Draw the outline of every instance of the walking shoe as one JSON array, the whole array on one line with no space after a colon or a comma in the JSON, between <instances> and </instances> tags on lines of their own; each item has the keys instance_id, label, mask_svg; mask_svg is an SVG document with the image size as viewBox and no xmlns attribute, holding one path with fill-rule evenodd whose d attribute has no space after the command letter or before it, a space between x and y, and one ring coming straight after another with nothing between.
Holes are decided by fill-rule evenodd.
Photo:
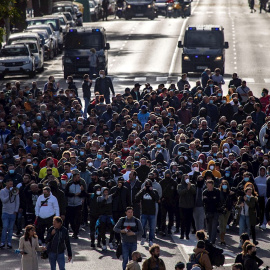
<instances>
[{"instance_id":1,"label":"walking shoe","mask_svg":"<svg viewBox=\"0 0 270 270\"><path fill-rule=\"evenodd\" d=\"M111 250L115 248L114 247L113 243L109 243L109 246Z\"/></svg>"},{"instance_id":2,"label":"walking shoe","mask_svg":"<svg viewBox=\"0 0 270 270\"><path fill-rule=\"evenodd\" d=\"M267 229L266 228L266 225L264 224L263 224L259 227L263 230Z\"/></svg>"},{"instance_id":3,"label":"walking shoe","mask_svg":"<svg viewBox=\"0 0 270 270\"><path fill-rule=\"evenodd\" d=\"M164 231L160 231L160 235L162 236L166 236L166 233Z\"/></svg>"},{"instance_id":4,"label":"walking shoe","mask_svg":"<svg viewBox=\"0 0 270 270\"><path fill-rule=\"evenodd\" d=\"M3 243L1 243L0 248L1 249L5 247L5 244Z\"/></svg>"},{"instance_id":5,"label":"walking shoe","mask_svg":"<svg viewBox=\"0 0 270 270\"><path fill-rule=\"evenodd\" d=\"M91 247L94 248L95 248L95 243L91 243Z\"/></svg>"},{"instance_id":6,"label":"walking shoe","mask_svg":"<svg viewBox=\"0 0 270 270\"><path fill-rule=\"evenodd\" d=\"M149 241L149 246L150 248L153 244L153 242L151 241Z\"/></svg>"},{"instance_id":7,"label":"walking shoe","mask_svg":"<svg viewBox=\"0 0 270 270\"><path fill-rule=\"evenodd\" d=\"M259 242L255 240L256 241L253 241L254 246L255 245L258 245L259 243Z\"/></svg>"},{"instance_id":8,"label":"walking shoe","mask_svg":"<svg viewBox=\"0 0 270 270\"><path fill-rule=\"evenodd\" d=\"M73 234L72 237L74 239L78 239L78 235L77 234Z\"/></svg>"},{"instance_id":9,"label":"walking shoe","mask_svg":"<svg viewBox=\"0 0 270 270\"><path fill-rule=\"evenodd\" d=\"M97 245L97 247L101 248L102 247L100 242L98 242Z\"/></svg>"},{"instance_id":10,"label":"walking shoe","mask_svg":"<svg viewBox=\"0 0 270 270\"><path fill-rule=\"evenodd\" d=\"M102 246L102 251L107 251L107 246L105 245Z\"/></svg>"},{"instance_id":11,"label":"walking shoe","mask_svg":"<svg viewBox=\"0 0 270 270\"><path fill-rule=\"evenodd\" d=\"M8 243L7 245L7 249L12 249L12 247L11 243Z\"/></svg>"},{"instance_id":12,"label":"walking shoe","mask_svg":"<svg viewBox=\"0 0 270 270\"><path fill-rule=\"evenodd\" d=\"M190 239L189 236L186 236L186 240L189 240Z\"/></svg>"},{"instance_id":13,"label":"walking shoe","mask_svg":"<svg viewBox=\"0 0 270 270\"><path fill-rule=\"evenodd\" d=\"M181 234L180 239L184 239L184 235L182 235Z\"/></svg>"},{"instance_id":14,"label":"walking shoe","mask_svg":"<svg viewBox=\"0 0 270 270\"><path fill-rule=\"evenodd\" d=\"M141 238L141 243L139 244L144 245L145 243L146 238L145 240L145 238Z\"/></svg>"}]
</instances>

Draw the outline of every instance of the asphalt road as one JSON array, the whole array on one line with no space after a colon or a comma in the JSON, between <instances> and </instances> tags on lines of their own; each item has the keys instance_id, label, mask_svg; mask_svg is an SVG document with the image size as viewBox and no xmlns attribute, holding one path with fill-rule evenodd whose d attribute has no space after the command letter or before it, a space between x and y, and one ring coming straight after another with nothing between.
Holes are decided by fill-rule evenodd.
<instances>
[{"instance_id":1,"label":"asphalt road","mask_svg":"<svg viewBox=\"0 0 270 270\"><path fill-rule=\"evenodd\" d=\"M182 38L183 31L188 24L221 24L225 30L225 40L229 42L229 48L226 52L225 79L227 83L233 72L237 72L241 78L246 79L248 85L257 97L263 87L268 88L270 82L269 63L270 65L269 42L270 30L269 26L270 14L250 13L246 0L197 0L192 3L192 16L186 19L178 18L169 18L159 17L153 21L146 19L133 19L128 21L111 18L107 22L100 21L86 25L102 26L106 28L111 48L109 52L109 74L112 78L117 93L123 93L125 87L132 87L134 83L138 82L142 84L148 82L155 87L160 83L176 82L181 73L181 49L177 49L177 41ZM74 264L67 264L67 269L121 269L121 261L115 258L114 252L110 251L103 253L99 250L90 250L88 227L86 232L82 231L80 240L72 240L72 245L75 255ZM195 243L194 237L189 241L180 241L178 236L174 236L156 240L162 247L161 255L165 262L168 269L174 269L174 264L180 260L186 260ZM63 76L61 61L61 54L55 59L46 63L44 72L36 76L37 85L42 88L49 75L53 75L64 89L66 85ZM231 228L228 232L227 240L228 246L225 251L226 259L225 269L230 269L230 266L239 250L237 248L239 241L238 228ZM265 231L261 231L257 228L259 247L257 253L265 261L265 265L270 265L269 242L269 228ZM19 269L19 257L9 250L1 250L1 269ZM4 86L6 82L20 80L22 86L31 83L32 79L25 78L20 76L15 78L6 78L0 82L0 87ZM143 252L143 258L148 257L148 248L139 246L139 251ZM40 269L48 269L48 262L40 261ZM192 86L199 77L193 75L190 79ZM13 245L15 249L18 245L18 240L14 236ZM76 84L79 88L82 80L75 77Z\"/></svg>"}]
</instances>

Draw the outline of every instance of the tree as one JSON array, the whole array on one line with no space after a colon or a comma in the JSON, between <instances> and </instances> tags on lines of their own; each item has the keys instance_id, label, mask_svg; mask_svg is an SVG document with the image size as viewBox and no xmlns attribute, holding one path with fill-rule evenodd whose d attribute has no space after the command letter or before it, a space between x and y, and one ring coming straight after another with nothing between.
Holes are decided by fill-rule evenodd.
<instances>
[{"instance_id":1,"label":"tree","mask_svg":"<svg viewBox=\"0 0 270 270\"><path fill-rule=\"evenodd\" d=\"M23 12L25 12L25 10L20 10L16 7L17 1L15 0L1 0L0 3L0 21L4 20L4 25L6 28L6 36L7 40L10 34L10 30L11 24L15 22L16 20L20 20L22 16ZM18 1L22 2L25 0L21 1L20 0Z\"/></svg>"}]
</instances>

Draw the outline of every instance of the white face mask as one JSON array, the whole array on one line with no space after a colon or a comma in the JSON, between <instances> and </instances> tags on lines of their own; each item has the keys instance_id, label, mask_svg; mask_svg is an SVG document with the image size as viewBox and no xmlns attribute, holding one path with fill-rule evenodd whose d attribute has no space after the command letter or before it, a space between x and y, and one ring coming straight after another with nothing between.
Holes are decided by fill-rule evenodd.
<instances>
[{"instance_id":1,"label":"white face mask","mask_svg":"<svg viewBox=\"0 0 270 270\"><path fill-rule=\"evenodd\" d=\"M72 95L74 94L69 94L70 97L74 96Z\"/></svg>"},{"instance_id":2,"label":"white face mask","mask_svg":"<svg viewBox=\"0 0 270 270\"><path fill-rule=\"evenodd\" d=\"M224 148L224 152L228 152L229 150L226 148Z\"/></svg>"},{"instance_id":3,"label":"white face mask","mask_svg":"<svg viewBox=\"0 0 270 270\"><path fill-rule=\"evenodd\" d=\"M186 156L183 157L185 158L183 159L188 160L188 157Z\"/></svg>"},{"instance_id":4,"label":"white face mask","mask_svg":"<svg viewBox=\"0 0 270 270\"><path fill-rule=\"evenodd\" d=\"M90 162L88 164L89 167L93 166L93 164L94 163Z\"/></svg>"},{"instance_id":5,"label":"white face mask","mask_svg":"<svg viewBox=\"0 0 270 270\"><path fill-rule=\"evenodd\" d=\"M96 191L96 195L100 195L101 193L101 191Z\"/></svg>"},{"instance_id":6,"label":"white face mask","mask_svg":"<svg viewBox=\"0 0 270 270\"><path fill-rule=\"evenodd\" d=\"M31 161L31 159L27 159L27 163L30 163Z\"/></svg>"},{"instance_id":7,"label":"white face mask","mask_svg":"<svg viewBox=\"0 0 270 270\"><path fill-rule=\"evenodd\" d=\"M189 181L190 183L189 179L185 179L185 181L188 185Z\"/></svg>"},{"instance_id":8,"label":"white face mask","mask_svg":"<svg viewBox=\"0 0 270 270\"><path fill-rule=\"evenodd\" d=\"M218 161L222 161L222 158L217 158Z\"/></svg>"},{"instance_id":9,"label":"white face mask","mask_svg":"<svg viewBox=\"0 0 270 270\"><path fill-rule=\"evenodd\" d=\"M202 165L203 161L201 158L199 161Z\"/></svg>"},{"instance_id":10,"label":"white face mask","mask_svg":"<svg viewBox=\"0 0 270 270\"><path fill-rule=\"evenodd\" d=\"M199 170L199 168L197 167L195 167L193 168L195 172L198 172Z\"/></svg>"},{"instance_id":11,"label":"white face mask","mask_svg":"<svg viewBox=\"0 0 270 270\"><path fill-rule=\"evenodd\" d=\"M215 167L212 165L208 167L211 169L209 170L214 170Z\"/></svg>"},{"instance_id":12,"label":"white face mask","mask_svg":"<svg viewBox=\"0 0 270 270\"><path fill-rule=\"evenodd\" d=\"M4 182L2 181L4 180L0 180L0 183Z\"/></svg>"},{"instance_id":13,"label":"white face mask","mask_svg":"<svg viewBox=\"0 0 270 270\"><path fill-rule=\"evenodd\" d=\"M264 163L268 163L268 159L264 159Z\"/></svg>"},{"instance_id":14,"label":"white face mask","mask_svg":"<svg viewBox=\"0 0 270 270\"><path fill-rule=\"evenodd\" d=\"M103 74L99 74L100 78L104 78L104 75Z\"/></svg>"}]
</instances>

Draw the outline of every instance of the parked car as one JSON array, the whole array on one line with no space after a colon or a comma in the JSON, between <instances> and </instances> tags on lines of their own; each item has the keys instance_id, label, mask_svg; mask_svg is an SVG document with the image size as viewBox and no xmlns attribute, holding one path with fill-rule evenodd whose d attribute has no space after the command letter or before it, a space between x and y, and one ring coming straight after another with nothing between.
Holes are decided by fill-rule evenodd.
<instances>
[{"instance_id":1,"label":"parked car","mask_svg":"<svg viewBox=\"0 0 270 270\"><path fill-rule=\"evenodd\" d=\"M31 32L38 33L40 37L42 37L44 40L45 41L43 46L44 50L44 58L47 60L53 59L54 57L54 46L53 41L49 36L46 30L44 29L28 29L25 31Z\"/></svg>"},{"instance_id":2,"label":"parked car","mask_svg":"<svg viewBox=\"0 0 270 270\"><path fill-rule=\"evenodd\" d=\"M100 5L95 2L91 0L89 2L89 7L90 11L91 21L98 21L102 16L102 9Z\"/></svg>"},{"instance_id":3,"label":"parked car","mask_svg":"<svg viewBox=\"0 0 270 270\"><path fill-rule=\"evenodd\" d=\"M27 32L18 32L20 33L15 33L10 35L8 40L7 43L9 46L13 41L28 40L32 40L37 41L42 47L42 40L41 40L39 35L37 33Z\"/></svg>"},{"instance_id":4,"label":"parked car","mask_svg":"<svg viewBox=\"0 0 270 270\"><path fill-rule=\"evenodd\" d=\"M40 30L46 30L48 34L50 39L52 40L53 44L53 48L54 56L56 56L58 52L58 41L57 36L51 24L40 24L36 25L31 25L26 28L26 30L30 30L30 31L35 29L35 30L39 31Z\"/></svg>"},{"instance_id":5,"label":"parked car","mask_svg":"<svg viewBox=\"0 0 270 270\"><path fill-rule=\"evenodd\" d=\"M37 71L42 72L44 69L44 55L43 50L37 42L33 40L21 40L19 41L13 41L12 44L26 44L29 48L31 53L35 58L35 68Z\"/></svg>"},{"instance_id":6,"label":"parked car","mask_svg":"<svg viewBox=\"0 0 270 270\"><path fill-rule=\"evenodd\" d=\"M25 44L15 44L11 45L6 45L1 49L0 54L0 79L2 79L7 75L19 75L23 74L24 75L28 75L32 79L35 75L35 58L33 54L31 54L29 47Z\"/></svg>"}]
</instances>

